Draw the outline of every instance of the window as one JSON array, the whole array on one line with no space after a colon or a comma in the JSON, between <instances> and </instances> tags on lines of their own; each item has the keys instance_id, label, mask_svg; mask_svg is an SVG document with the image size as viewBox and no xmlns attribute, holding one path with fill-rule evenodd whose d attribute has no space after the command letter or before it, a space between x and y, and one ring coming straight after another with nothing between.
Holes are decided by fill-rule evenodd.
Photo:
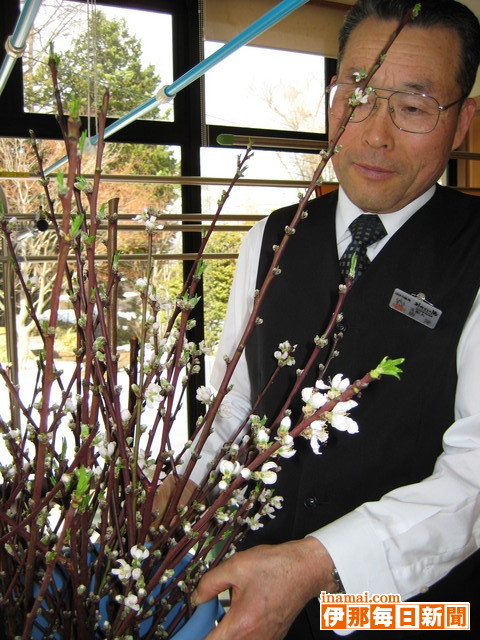
<instances>
[{"instance_id":1,"label":"window","mask_svg":"<svg viewBox=\"0 0 480 640\"><path fill-rule=\"evenodd\" d=\"M324 56L251 46L245 46L231 55L207 73L205 79L206 107L206 123L210 124L304 132L325 133L325 75ZM221 43L205 42L205 56L211 55L221 47Z\"/></svg>"},{"instance_id":2,"label":"window","mask_svg":"<svg viewBox=\"0 0 480 640\"><path fill-rule=\"evenodd\" d=\"M22 60L23 70L24 110L33 113L55 113L48 59L51 45L60 58L59 71L59 83L65 102L75 96L82 100L82 113L93 116L104 92L108 86L110 93L109 116L117 118L136 108L156 93L161 86L173 82L172 35L172 16L166 13L128 8L114 7L97 3L95 12L90 5L69 0L46 0L40 7L35 19ZM173 120L173 108L169 105L163 105L143 116L148 119Z\"/></svg>"}]
</instances>

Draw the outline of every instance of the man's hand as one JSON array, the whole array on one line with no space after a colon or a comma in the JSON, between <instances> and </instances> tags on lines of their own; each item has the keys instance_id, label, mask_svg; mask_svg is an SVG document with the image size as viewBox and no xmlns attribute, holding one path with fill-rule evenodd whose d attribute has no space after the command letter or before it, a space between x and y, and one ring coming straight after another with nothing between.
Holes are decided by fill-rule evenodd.
<instances>
[{"instance_id":1,"label":"man's hand","mask_svg":"<svg viewBox=\"0 0 480 640\"><path fill-rule=\"evenodd\" d=\"M169 475L158 489L155 496L153 504L153 508L155 519L151 526L158 528L168 507L170 501L176 490L178 479L172 475ZM197 487L197 486L193 481L189 479L186 484L179 501L179 507L187 503Z\"/></svg>"},{"instance_id":2,"label":"man's hand","mask_svg":"<svg viewBox=\"0 0 480 640\"><path fill-rule=\"evenodd\" d=\"M239 553L204 575L193 597L195 604L205 602L230 587L232 595L230 609L217 628L208 635L207 640L280 640L284 638L297 615L310 599L318 596L322 590L336 592L337 586L332 576L333 562L323 545L316 538L307 538L276 545L262 545Z\"/></svg>"}]
</instances>

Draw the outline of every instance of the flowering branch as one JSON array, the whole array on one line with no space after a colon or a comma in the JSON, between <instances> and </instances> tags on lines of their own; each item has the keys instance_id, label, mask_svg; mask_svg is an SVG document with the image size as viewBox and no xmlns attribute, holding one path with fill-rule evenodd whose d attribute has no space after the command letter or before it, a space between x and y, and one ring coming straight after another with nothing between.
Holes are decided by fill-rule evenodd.
<instances>
[{"instance_id":1,"label":"flowering branch","mask_svg":"<svg viewBox=\"0 0 480 640\"><path fill-rule=\"evenodd\" d=\"M94 180L90 183L81 174L81 158L86 136L80 130L79 103L74 101L69 118L64 115L57 83L56 60L52 55L51 66L60 123L69 161L67 175L57 174L56 185L62 218L57 222L51 181L44 176L39 150L33 141L51 222L58 239L58 258L49 318L44 324L31 312L44 345L31 402L27 404L10 378L9 366L0 366L0 376L22 419L20 424L0 418L0 427L11 462L0 466L3 479L0 515L0 558L0 606L7 611L9 637L29 638L36 629L52 636L61 624L75 637L154 637L161 623L169 636L191 606L189 596L209 563L216 564L234 551L234 546L247 530L258 528L281 507L282 498L271 491L279 471L278 458L295 455L294 440L299 436L307 437L318 454L332 427L354 433L357 426L348 415L357 394L383 375L399 376L401 360L384 359L378 367L353 383L337 375L328 385L322 379L342 337L339 327L344 302L353 283L353 273L340 288L338 300L327 327L313 342L311 353L277 415L266 420L252 413L213 457L211 472L183 505L182 495L227 394L235 368L253 331L262 322L261 310L271 282L281 275L282 256L302 220L307 217L307 206L325 166L335 151L354 107L353 103L325 153L274 255L264 282L256 293L252 312L233 356L226 363L225 376L216 395L203 386L196 392L207 411L179 456L171 450L171 434L186 387L196 374L204 347L188 341L192 311L198 302L197 288L204 270L203 252L234 184L241 178L252 155L250 145L240 159L231 185L222 195L212 224L202 240L200 249L162 334L157 319L163 305L153 281L153 239L159 228L155 213L149 210L140 217L147 231L146 277L136 280L141 302L141 327L139 340L132 340L126 401L119 383L116 301L120 279L116 242L118 202L99 206L103 138L109 94L100 108ZM77 336L74 370L65 385L55 363L55 340L61 293L66 289L75 313ZM19 283L32 310L34 300L15 253L14 224L0 214L0 223ZM286 367L293 367L295 346L284 340L274 355L277 365L262 395ZM106 223L109 236L107 277L95 271L100 228ZM158 528L153 527L156 492L173 480L173 491ZM306 377L328 342L333 344L316 386L304 389ZM300 393L305 409L296 424L291 424L290 405ZM405 18L377 60L378 69L387 50L409 18ZM107 602L108 620L98 621L99 602ZM143 425L145 407L157 409L150 425ZM62 441L60 427L65 424L74 449ZM173 604L185 600L184 608L167 618ZM178 467L185 452L192 453L181 475ZM140 635L141 622L155 620L150 630ZM19 603L21 615L11 614L9 600ZM176 574L174 568L189 552L193 555ZM361 77L363 91L377 68ZM220 543L221 550L213 561L208 558ZM258 409L262 394L251 409Z\"/></svg>"}]
</instances>

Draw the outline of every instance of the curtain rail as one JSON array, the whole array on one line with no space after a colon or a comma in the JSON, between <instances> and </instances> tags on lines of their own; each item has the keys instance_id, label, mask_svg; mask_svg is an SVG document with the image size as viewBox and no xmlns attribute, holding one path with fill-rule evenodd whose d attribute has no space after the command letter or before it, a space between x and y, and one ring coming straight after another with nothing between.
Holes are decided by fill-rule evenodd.
<instances>
[{"instance_id":1,"label":"curtain rail","mask_svg":"<svg viewBox=\"0 0 480 640\"><path fill-rule=\"evenodd\" d=\"M232 179L231 176L223 178L195 176L165 176L143 175L128 175L103 174L101 180L105 183L130 183L153 184L191 185L198 186L222 186L229 185ZM310 185L310 180L300 180L250 179L243 178L237 181L236 186L255 187L272 187L305 188ZM0 171L0 179L4 179L15 180L19 179L30 180L39 180L38 174L27 172L20 172ZM480 153L460 152L452 152L451 158L474 160L480 160ZM338 183L328 182L323 182L322 185L336 187ZM86 179L93 180L93 174L83 174ZM460 187L471 189L478 189L478 187Z\"/></svg>"},{"instance_id":2,"label":"curtain rail","mask_svg":"<svg viewBox=\"0 0 480 640\"><path fill-rule=\"evenodd\" d=\"M193 260L197 257L196 253L162 253L151 256L154 261L186 261ZM58 255L32 256L27 256L18 257L18 262L29 262L33 263L44 262L58 262ZM238 253L233 252L231 253L206 253L202 256L204 260L226 260L238 258ZM119 260L124 262L145 261L148 259L148 254L119 254ZM108 260L107 254L96 255L96 260L103 262ZM0 256L0 264L5 264L11 259L7 256ZM68 258L68 262L74 262L75 258L73 256Z\"/></svg>"},{"instance_id":3,"label":"curtain rail","mask_svg":"<svg viewBox=\"0 0 480 640\"><path fill-rule=\"evenodd\" d=\"M254 148L258 147L275 149L279 151L283 149L295 149L301 151L306 151L317 152L328 147L328 142L310 139L274 137L248 136L229 134L219 134L216 139L218 144L223 147L230 146L234 146L245 147L249 144L253 144ZM453 159L480 160L480 152L457 151L451 151L450 158Z\"/></svg>"},{"instance_id":4,"label":"curtain rail","mask_svg":"<svg viewBox=\"0 0 480 640\"><path fill-rule=\"evenodd\" d=\"M199 223L205 221L211 221L215 217L214 214L202 214L198 213L184 214L180 213L178 214L160 214L156 216L158 221L195 222ZM221 222L241 222L254 223L264 218L268 214L221 214L220 218ZM118 222L127 221L131 221L135 213L120 213L118 216ZM15 217L20 221L32 219L32 213L16 213ZM142 230L141 224L131 226L138 230Z\"/></svg>"},{"instance_id":5,"label":"curtain rail","mask_svg":"<svg viewBox=\"0 0 480 640\"><path fill-rule=\"evenodd\" d=\"M221 178L194 176L165 176L143 175L126 175L102 174L101 182L105 183L109 182L114 183L124 183L163 184L205 186L220 186L229 185L233 177ZM263 179L248 179L244 178L237 181L236 185L241 186L268 187L307 187L311 182L307 180L285 180ZM38 174L27 172L16 172L0 171L0 179L14 179L39 180ZM86 179L93 180L93 174L82 174Z\"/></svg>"}]
</instances>

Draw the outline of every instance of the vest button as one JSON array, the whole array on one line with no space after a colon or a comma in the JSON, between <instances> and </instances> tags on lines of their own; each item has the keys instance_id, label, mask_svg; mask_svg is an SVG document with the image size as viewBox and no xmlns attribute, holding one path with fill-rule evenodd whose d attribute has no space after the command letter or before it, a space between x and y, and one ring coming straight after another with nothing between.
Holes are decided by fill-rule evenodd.
<instances>
[{"instance_id":1,"label":"vest button","mask_svg":"<svg viewBox=\"0 0 480 640\"><path fill-rule=\"evenodd\" d=\"M313 496L307 496L304 500L304 506L309 509L314 508L318 506L318 501L317 497Z\"/></svg>"}]
</instances>

